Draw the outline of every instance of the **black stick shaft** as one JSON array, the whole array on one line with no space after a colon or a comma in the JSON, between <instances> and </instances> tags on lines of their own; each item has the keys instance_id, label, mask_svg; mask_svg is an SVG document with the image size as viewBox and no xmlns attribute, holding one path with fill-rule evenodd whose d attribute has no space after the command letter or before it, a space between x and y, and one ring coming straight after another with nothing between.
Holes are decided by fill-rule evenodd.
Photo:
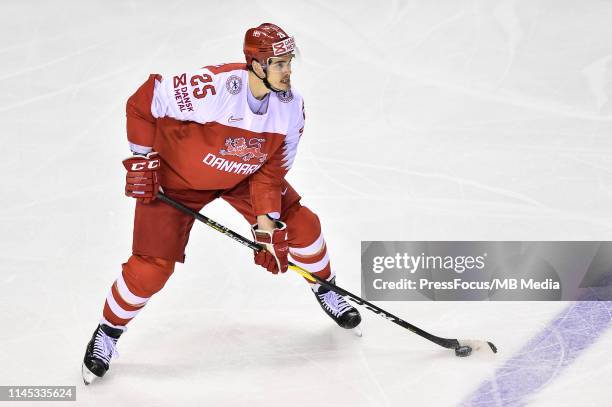
<instances>
[{"instance_id":1,"label":"black stick shaft","mask_svg":"<svg viewBox=\"0 0 612 407\"><path fill-rule=\"evenodd\" d=\"M453 349L459 346L458 340L453 339L442 338L431 334L415 326L346 290L336 285L331 284L319 277L305 270L289 261L290 266L300 270L300 272L306 273L324 287L333 291L342 296L347 297L356 303L392 322L422 337L443 347ZM256 251L263 250L261 246L226 227L197 212L177 201L160 192L157 196L157 198L175 208L187 214L244 245Z\"/></svg>"}]
</instances>

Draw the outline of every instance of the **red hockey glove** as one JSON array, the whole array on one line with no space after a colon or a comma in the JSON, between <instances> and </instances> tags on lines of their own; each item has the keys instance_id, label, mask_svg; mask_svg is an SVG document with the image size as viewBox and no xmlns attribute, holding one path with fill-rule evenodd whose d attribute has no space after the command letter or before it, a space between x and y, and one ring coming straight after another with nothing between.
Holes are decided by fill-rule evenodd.
<instances>
[{"instance_id":1,"label":"red hockey glove","mask_svg":"<svg viewBox=\"0 0 612 407\"><path fill-rule=\"evenodd\" d=\"M271 273L276 274L280 271L282 273L286 273L288 266L288 253L287 230L285 223L278 221L276 223L277 228L271 231L258 230L258 225L252 225L252 232L256 242L265 246L266 250L255 252L254 259L255 263L265 268Z\"/></svg>"},{"instance_id":2,"label":"red hockey glove","mask_svg":"<svg viewBox=\"0 0 612 407\"><path fill-rule=\"evenodd\" d=\"M151 152L146 155L136 155L123 160L123 164L127 171L125 192L126 196L133 197L146 204L154 200L159 189L159 179L158 172L161 162L157 152Z\"/></svg>"}]
</instances>

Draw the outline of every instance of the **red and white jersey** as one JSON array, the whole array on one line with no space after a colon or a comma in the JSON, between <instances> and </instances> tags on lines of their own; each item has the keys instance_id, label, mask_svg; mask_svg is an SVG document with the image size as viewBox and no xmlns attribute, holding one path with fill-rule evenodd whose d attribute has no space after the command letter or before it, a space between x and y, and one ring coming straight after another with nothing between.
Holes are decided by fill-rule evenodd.
<instances>
[{"instance_id":1,"label":"red and white jersey","mask_svg":"<svg viewBox=\"0 0 612 407\"><path fill-rule=\"evenodd\" d=\"M280 212L281 182L293 163L304 125L304 111L302 97L294 90L282 93L271 93L266 114L257 115L252 112L247 102L248 82L248 72L245 64L226 64L205 67L193 72L186 72L163 78L159 75L152 75L129 99L127 105L127 133L131 148L136 152L146 152L152 148L159 153L164 163L161 170L161 184L167 188L180 189L213 190L229 189L249 177L252 203L256 214Z\"/></svg>"}]
</instances>

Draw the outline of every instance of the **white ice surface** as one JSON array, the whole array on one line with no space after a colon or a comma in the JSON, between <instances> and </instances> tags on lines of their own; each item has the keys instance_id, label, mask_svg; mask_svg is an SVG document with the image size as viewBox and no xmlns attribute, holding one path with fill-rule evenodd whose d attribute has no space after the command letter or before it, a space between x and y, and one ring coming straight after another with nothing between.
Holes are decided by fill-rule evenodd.
<instances>
[{"instance_id":1,"label":"white ice surface","mask_svg":"<svg viewBox=\"0 0 612 407\"><path fill-rule=\"evenodd\" d=\"M306 99L307 124L290 180L321 219L340 286L360 292L360 240L610 240L612 236L612 140L612 25L612 3L605 1L390 1L386 2L194 1L1 1L0 8L0 119L2 156L0 170L0 385L77 385L77 402L65 405L104 406L206 405L211 406L452 406L460 402L568 304L564 303L465 303L391 302L379 304L417 325L442 336L492 339L501 349L497 359L459 358L364 310L363 339L332 326L301 279L292 273L276 278L254 267L248 250L202 226L194 226L185 265L179 266L163 291L150 301L119 343L120 355L103 381L85 389L79 376L83 350L98 320L106 293L130 253L133 203L122 195L124 172L120 162L126 153L124 101L152 72L171 73L214 63L240 61L243 30L265 21L278 22L295 36L303 58L295 69L293 82ZM608 332L532 399L534 405L600 405L612 396L609 384L612 335ZM206 208L207 215L245 234L249 228L227 205L219 201Z\"/></svg>"}]
</instances>

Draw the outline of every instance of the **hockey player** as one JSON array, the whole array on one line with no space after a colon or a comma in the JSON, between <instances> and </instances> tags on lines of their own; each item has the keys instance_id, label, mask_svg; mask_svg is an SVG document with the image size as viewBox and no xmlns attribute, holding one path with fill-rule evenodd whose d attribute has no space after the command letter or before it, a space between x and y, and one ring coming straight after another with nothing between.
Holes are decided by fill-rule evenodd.
<instances>
[{"instance_id":1,"label":"hockey player","mask_svg":"<svg viewBox=\"0 0 612 407\"><path fill-rule=\"evenodd\" d=\"M254 262L274 274L286 272L289 255L294 263L330 282L335 282L318 216L300 203L300 196L284 178L292 165L303 130L305 117L302 97L291 86L291 64L295 48L294 39L275 24L265 23L246 32L243 49L247 62L212 66L167 77L152 75L127 101L127 136L133 156L122 162L127 170L125 194L137 199L135 213L132 253L107 295L101 320L86 348L82 371L86 385L105 374L116 351L116 344L128 324L142 309L153 295L160 291L173 272L175 262L184 262L184 251L194 219L154 198L161 189L170 197L197 211L216 198L222 198L231 205L251 224L254 240L268 248L255 254ZM360 314L339 295L316 284L310 286L323 310L341 327L351 329L361 322Z\"/></svg>"}]
</instances>

